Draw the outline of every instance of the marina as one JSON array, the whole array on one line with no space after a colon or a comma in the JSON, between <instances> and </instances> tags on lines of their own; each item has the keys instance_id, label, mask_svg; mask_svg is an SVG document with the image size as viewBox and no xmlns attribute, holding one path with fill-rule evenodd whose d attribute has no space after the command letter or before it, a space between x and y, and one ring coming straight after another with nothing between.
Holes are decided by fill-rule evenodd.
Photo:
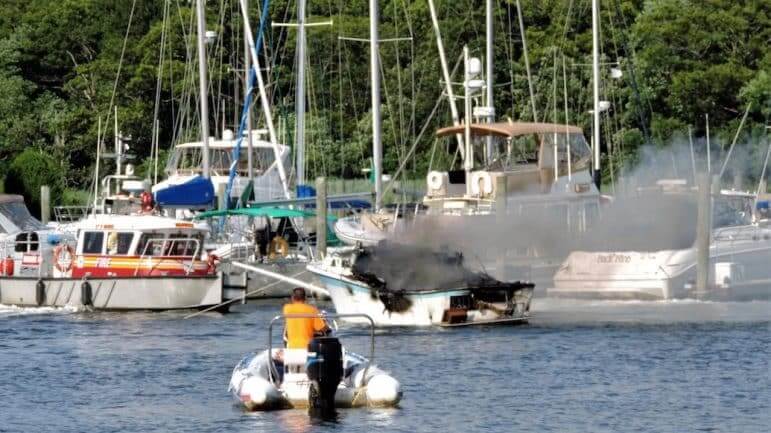
<instances>
[{"instance_id":1,"label":"marina","mask_svg":"<svg viewBox=\"0 0 771 433\"><path fill-rule=\"evenodd\" d=\"M450 432L767 432L771 422L771 195L767 186L771 146L770 15L763 1L620 0L328 2L252 0L35 1L7 2L0 17L0 363L0 432Z\"/></svg>"}]
</instances>

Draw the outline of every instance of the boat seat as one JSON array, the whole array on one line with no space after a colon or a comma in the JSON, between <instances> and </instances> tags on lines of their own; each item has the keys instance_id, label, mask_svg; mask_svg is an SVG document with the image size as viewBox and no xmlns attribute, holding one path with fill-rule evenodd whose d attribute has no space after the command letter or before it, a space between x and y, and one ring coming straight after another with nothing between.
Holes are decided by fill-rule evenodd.
<instances>
[{"instance_id":1,"label":"boat seat","mask_svg":"<svg viewBox=\"0 0 771 433\"><path fill-rule=\"evenodd\" d=\"M308 353L306 349L284 349L284 372L294 374L300 373L304 374L306 369L306 365Z\"/></svg>"}]
</instances>

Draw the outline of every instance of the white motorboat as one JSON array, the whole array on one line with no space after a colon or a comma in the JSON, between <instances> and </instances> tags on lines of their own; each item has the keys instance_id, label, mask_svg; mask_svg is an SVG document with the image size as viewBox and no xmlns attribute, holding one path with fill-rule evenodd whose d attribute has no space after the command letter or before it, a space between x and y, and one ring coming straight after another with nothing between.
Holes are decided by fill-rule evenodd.
<instances>
[{"instance_id":1,"label":"white motorboat","mask_svg":"<svg viewBox=\"0 0 771 433\"><path fill-rule=\"evenodd\" d=\"M477 152L473 165L476 170L435 170L428 173L426 179L426 192L420 207L360 214L339 220L334 228L339 239L349 245L372 246L385 239L411 239L430 229L435 238L478 255L499 278L507 278L510 268L527 279L545 287L551 286L554 273L567 255L567 251L553 247L553 240L573 236L586 230L599 213L602 198L592 180L590 169L591 155L581 129L575 126L560 124L517 122L502 122L491 124L471 124L469 132L474 146L484 148L489 138L494 144L494 154L488 158L479 158L484 152ZM489 236L491 224L502 225L493 218L502 213L506 215L504 221L513 227L499 227L503 250L488 248L476 249L469 246L479 231ZM464 134L464 125L438 129L437 137L454 140L457 134ZM549 232L550 236L538 237L526 235L536 230ZM518 235L505 235L515 231Z\"/></svg>"},{"instance_id":2,"label":"white motorboat","mask_svg":"<svg viewBox=\"0 0 771 433\"><path fill-rule=\"evenodd\" d=\"M268 347L265 351L247 354L233 370L228 390L247 410L265 410L309 407L323 409L362 407L395 407L402 398L401 386L397 380L373 364L374 356L374 326L370 335L371 343L369 359L346 350L335 337L319 337L311 341L308 349L272 348L272 326L284 316L277 316L270 322ZM372 320L363 315L356 317L372 325ZM344 315L321 315L326 318L344 317Z\"/></svg>"},{"instance_id":3,"label":"white motorboat","mask_svg":"<svg viewBox=\"0 0 771 433\"><path fill-rule=\"evenodd\" d=\"M483 272L474 272L464 267L462 254L394 244L382 243L374 247L349 248L332 251L321 261L309 264L308 268L328 291L338 314L363 314L372 317L376 326L456 326L499 323L526 323L530 316L530 303L534 287L532 283L498 281ZM346 320L358 321L355 317Z\"/></svg>"},{"instance_id":4,"label":"white motorboat","mask_svg":"<svg viewBox=\"0 0 771 433\"><path fill-rule=\"evenodd\" d=\"M645 250L629 250L577 251L570 254L555 275L554 287L547 289L550 296L581 298L661 299L705 297L709 298L739 300L771 298L771 227L768 220L759 219L757 215L752 223L753 204L756 200L754 194L723 190L715 199L713 223L710 245L710 269L707 293L697 293L695 289L697 253L693 235L682 247ZM680 228L685 231L692 223Z\"/></svg>"},{"instance_id":5,"label":"white motorboat","mask_svg":"<svg viewBox=\"0 0 771 433\"><path fill-rule=\"evenodd\" d=\"M76 242L72 243L60 234L46 230L25 230L5 239L0 277L0 303L21 306L85 306L95 309L118 310L157 310L203 308L218 305L229 296L243 296L243 292L225 294L214 256L206 256L203 252L202 243L207 231L205 227L188 222L148 214L144 215L93 215L78 223Z\"/></svg>"}]
</instances>

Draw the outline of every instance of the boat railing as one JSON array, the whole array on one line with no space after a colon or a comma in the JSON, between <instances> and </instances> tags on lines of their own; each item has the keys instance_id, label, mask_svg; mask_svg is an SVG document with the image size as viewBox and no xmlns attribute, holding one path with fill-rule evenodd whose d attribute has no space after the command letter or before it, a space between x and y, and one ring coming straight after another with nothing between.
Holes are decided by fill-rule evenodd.
<instances>
[{"instance_id":1,"label":"boat railing","mask_svg":"<svg viewBox=\"0 0 771 433\"><path fill-rule=\"evenodd\" d=\"M746 226L741 226L725 227L714 230L712 237L715 247L715 255L719 254L721 246L733 250L737 243L771 239L771 231L756 224Z\"/></svg>"},{"instance_id":2,"label":"boat railing","mask_svg":"<svg viewBox=\"0 0 771 433\"><path fill-rule=\"evenodd\" d=\"M87 205L71 205L69 206L57 206L53 207L55 221L59 223L70 223L79 221L87 217L92 212L92 207Z\"/></svg>"},{"instance_id":3,"label":"boat railing","mask_svg":"<svg viewBox=\"0 0 771 433\"><path fill-rule=\"evenodd\" d=\"M144 244L140 258L137 262L134 273L135 277L138 273L140 267L147 258L162 256L165 259L170 259L180 262L185 268L186 275L192 272L196 261L201 251L201 244L199 239L192 237L187 237L183 238L150 238ZM183 242L184 244L183 254L173 254ZM153 264L150 270L151 272L164 260L160 260ZM192 254L187 253L190 249L191 242L194 249ZM185 260L190 260L190 265L185 264ZM149 255L148 248L153 248ZM156 249L156 245L160 245L160 249Z\"/></svg>"},{"instance_id":4,"label":"boat railing","mask_svg":"<svg viewBox=\"0 0 771 433\"><path fill-rule=\"evenodd\" d=\"M318 314L297 314L277 315L270 322L268 330L268 361L270 372L269 377L271 384L278 375L272 360L273 349L272 345L273 341L272 333L273 325L277 322L285 319L300 318L320 318L326 321L328 319L362 318L368 320L370 327L370 355L368 359L368 363L362 375L362 383L366 378L366 373L370 366L374 364L375 356L375 326L374 321L369 315L358 313L350 313L346 314L322 312Z\"/></svg>"}]
</instances>

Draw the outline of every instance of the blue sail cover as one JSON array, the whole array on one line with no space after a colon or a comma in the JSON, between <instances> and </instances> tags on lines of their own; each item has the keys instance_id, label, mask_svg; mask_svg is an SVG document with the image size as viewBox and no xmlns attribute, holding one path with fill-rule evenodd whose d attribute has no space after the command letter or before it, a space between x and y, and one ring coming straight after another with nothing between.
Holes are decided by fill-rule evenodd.
<instances>
[{"instance_id":1,"label":"blue sail cover","mask_svg":"<svg viewBox=\"0 0 771 433\"><path fill-rule=\"evenodd\" d=\"M207 179L201 176L196 176L185 183L171 186L155 192L155 200L158 205L165 207L210 207L214 204L215 194L213 185L210 179Z\"/></svg>"}]
</instances>

